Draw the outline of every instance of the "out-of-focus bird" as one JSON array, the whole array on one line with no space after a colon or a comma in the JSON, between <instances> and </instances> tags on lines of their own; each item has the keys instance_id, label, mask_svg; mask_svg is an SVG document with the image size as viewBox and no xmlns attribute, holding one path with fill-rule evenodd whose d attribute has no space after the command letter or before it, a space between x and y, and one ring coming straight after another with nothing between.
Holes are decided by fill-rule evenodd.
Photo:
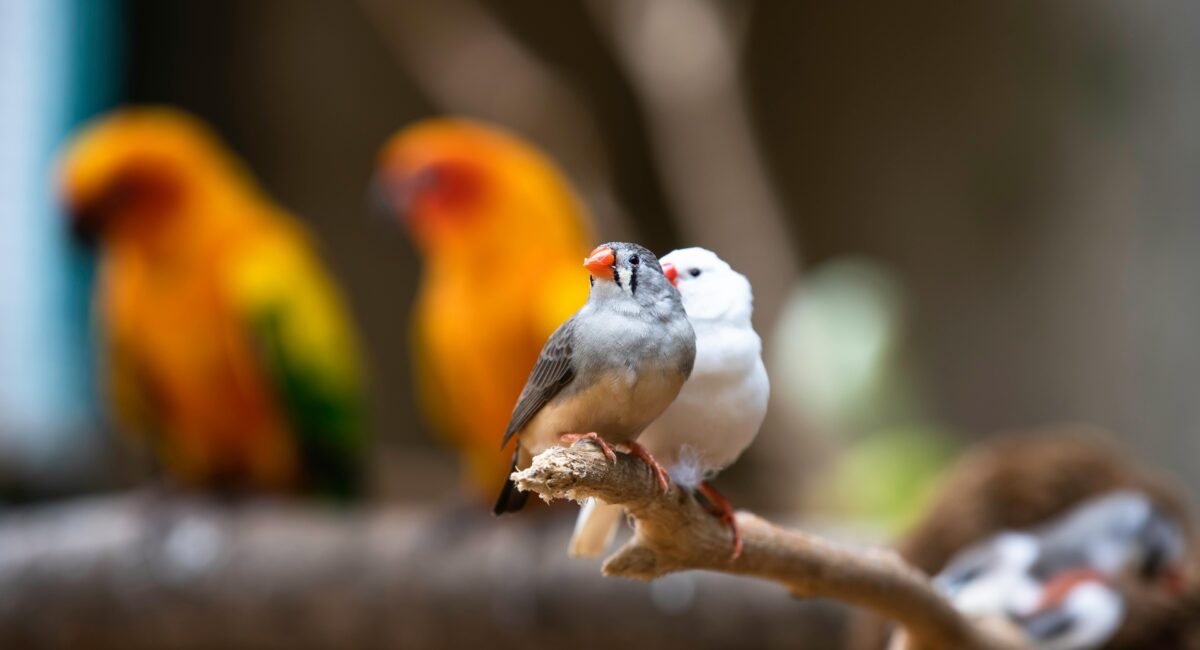
<instances>
[{"instance_id":1,"label":"out-of-focus bird","mask_svg":"<svg viewBox=\"0 0 1200 650\"><path fill-rule=\"evenodd\" d=\"M1145 494L1156 509L1187 526L1188 511L1174 486L1134 463L1105 436L1084 427L1074 426L996 436L967 453L941 478L938 494L922 519L896 546L903 557L931 575L941 572L955 554L1002 531L1031 529L1062 516L1089 499L1115 491L1132 490Z\"/></svg>"},{"instance_id":2,"label":"out-of-focus bird","mask_svg":"<svg viewBox=\"0 0 1200 650\"><path fill-rule=\"evenodd\" d=\"M514 409L502 445L515 436L519 440L511 462L512 470L527 468L533 457L549 447L583 438L591 438L612 458L611 445L622 444L652 467L664 492L668 487L666 471L635 439L669 407L693 369L697 343L677 289L672 286L654 254L639 245L618 242L599 245L585 260L592 284L587 302L552 334L546 343ZM521 509L528 494L518 491L510 477L506 482L493 511L497 514Z\"/></svg>"},{"instance_id":3,"label":"out-of-focus bird","mask_svg":"<svg viewBox=\"0 0 1200 650\"><path fill-rule=\"evenodd\" d=\"M592 240L590 220L566 178L549 159L511 133L473 121L443 118L424 121L403 129L383 147L375 183L388 208L405 224L423 259L421 286L413 314L413 345L418 398L432 427L460 450L469 481L478 495L489 494L508 472L509 463L496 454L496 436L504 427L544 341L588 298L579 263Z\"/></svg>"},{"instance_id":4,"label":"out-of-focus bird","mask_svg":"<svg viewBox=\"0 0 1200 650\"><path fill-rule=\"evenodd\" d=\"M1008 530L960 552L933 582L964 614L1026 617L1055 608L1060 619L1064 611L1058 605L1068 590L1062 580L1068 576L1098 577L1103 586L1131 580L1177 595L1181 591L1187 545L1182 528L1154 506L1145 495L1128 490L1118 490L1083 502L1062 516L1026 531Z\"/></svg>"},{"instance_id":5,"label":"out-of-focus bird","mask_svg":"<svg viewBox=\"0 0 1200 650\"><path fill-rule=\"evenodd\" d=\"M686 248L669 253L661 259L666 275L677 287L696 336L696 361L691 375L673 404L638 437L638 442L665 466L674 481L689 489L700 489L734 533L734 556L740 554L741 543L731 506L706 480L733 463L754 439L765 417L770 385L761 356L761 342L752 325L753 296L749 281L711 251L701 248ZM589 499L581 509L569 550L573 556L596 557L609 546L623 514L623 508Z\"/></svg>"},{"instance_id":6,"label":"out-of-focus bird","mask_svg":"<svg viewBox=\"0 0 1200 650\"><path fill-rule=\"evenodd\" d=\"M99 267L93 302L102 341L106 385L118 427L146 436L168 474L185 485L218 489L288 491L305 490L343 498L360 492L365 442L363 385L356 343L341 297L315 252L312 240L296 220L262 193L250 176L210 131L193 117L169 108L127 108L95 120L74 137L61 161L61 193L77 233L98 243Z\"/></svg>"},{"instance_id":7,"label":"out-of-focus bird","mask_svg":"<svg viewBox=\"0 0 1200 650\"><path fill-rule=\"evenodd\" d=\"M963 455L939 481L938 492L923 518L897 544L897 550L907 560L932 576L947 570L950 560L968 548L1005 531L1030 530L1059 517L1090 498L1120 490L1133 490L1146 495L1157 511L1183 527L1185 537L1191 539L1192 531L1186 506L1178 488L1158 474L1136 464L1107 437L1088 427L1073 425L996 436ZM1126 618L1109 648L1135 648L1144 643L1148 635L1175 634L1166 628L1182 628L1197 609L1184 609L1178 596L1163 595L1158 589L1137 591L1137 599L1126 602ZM864 614L854 628L853 648L883 648L887 624ZM1189 553L1188 594L1195 593L1195 554Z\"/></svg>"}]
</instances>

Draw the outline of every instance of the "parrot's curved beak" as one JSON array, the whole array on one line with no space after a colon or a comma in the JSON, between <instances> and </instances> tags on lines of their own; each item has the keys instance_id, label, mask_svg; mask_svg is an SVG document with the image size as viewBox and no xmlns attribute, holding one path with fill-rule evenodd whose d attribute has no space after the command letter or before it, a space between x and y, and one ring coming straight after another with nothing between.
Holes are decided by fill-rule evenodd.
<instances>
[{"instance_id":1,"label":"parrot's curved beak","mask_svg":"<svg viewBox=\"0 0 1200 650\"><path fill-rule=\"evenodd\" d=\"M369 195L374 212L386 221L402 225L410 225L414 217L415 203L419 188L413 176L396 170L383 168L376 171L370 182Z\"/></svg>"},{"instance_id":2,"label":"parrot's curved beak","mask_svg":"<svg viewBox=\"0 0 1200 650\"><path fill-rule=\"evenodd\" d=\"M615 253L612 248L605 246L600 246L593 250L584 261L583 265L593 277L606 279L610 281L614 280L614 271Z\"/></svg>"},{"instance_id":3,"label":"parrot's curved beak","mask_svg":"<svg viewBox=\"0 0 1200 650\"><path fill-rule=\"evenodd\" d=\"M662 265L663 273L672 285L678 288L677 277L678 279L678 271L674 264L665 261Z\"/></svg>"},{"instance_id":4,"label":"parrot's curved beak","mask_svg":"<svg viewBox=\"0 0 1200 650\"><path fill-rule=\"evenodd\" d=\"M394 181L388 178L387 173L381 171L374 174L370 181L368 189L368 201L372 213L382 221L398 221L402 222L407 219L408 201L403 200L397 201L393 195L395 191L393 187Z\"/></svg>"},{"instance_id":5,"label":"parrot's curved beak","mask_svg":"<svg viewBox=\"0 0 1200 650\"><path fill-rule=\"evenodd\" d=\"M86 246L93 246L99 238L104 219L102 202L96 200L84 201L73 197L65 206L69 219L70 234L75 241Z\"/></svg>"},{"instance_id":6,"label":"parrot's curved beak","mask_svg":"<svg viewBox=\"0 0 1200 650\"><path fill-rule=\"evenodd\" d=\"M88 188L66 188L64 192L73 235L82 243L92 243L118 224L138 222L152 227L153 222L138 218L140 214L164 215L173 213L185 198L186 192L183 182L169 163L163 164L153 159L135 160L124 169L106 179L104 183Z\"/></svg>"}]
</instances>

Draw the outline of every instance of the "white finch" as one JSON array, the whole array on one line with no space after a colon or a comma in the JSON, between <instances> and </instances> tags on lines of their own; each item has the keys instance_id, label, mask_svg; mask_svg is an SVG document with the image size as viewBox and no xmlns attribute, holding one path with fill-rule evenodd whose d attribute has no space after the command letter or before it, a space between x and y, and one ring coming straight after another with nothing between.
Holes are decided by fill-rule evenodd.
<instances>
[{"instance_id":1,"label":"white finch","mask_svg":"<svg viewBox=\"0 0 1200 650\"><path fill-rule=\"evenodd\" d=\"M699 489L733 532L735 557L741 553L741 540L729 502L705 481L734 462L755 438L764 419L769 393L769 381L761 355L761 342L751 323L753 300L750 282L708 249L688 248L673 251L661 259L667 276L677 286L696 337L696 365L675 402L639 437L639 442L665 465L673 480L690 489ZM594 557L604 552L611 542L624 510L589 498L581 510L569 549L573 556Z\"/></svg>"},{"instance_id":2,"label":"white finch","mask_svg":"<svg viewBox=\"0 0 1200 650\"><path fill-rule=\"evenodd\" d=\"M665 469L634 440L670 405L691 373L696 355L695 335L684 310L678 290L669 282L655 254L637 244L615 242L596 247L583 264L591 274L591 289L587 302L549 337L521 394L503 439L502 446L515 436L519 439L513 458L513 470L527 468L533 457L550 447L588 437L600 446L610 458L614 458L610 444L623 444L651 467L664 491L668 488ZM495 514L519 510L526 500L527 494L517 491L510 477L505 484L494 509Z\"/></svg>"}]
</instances>

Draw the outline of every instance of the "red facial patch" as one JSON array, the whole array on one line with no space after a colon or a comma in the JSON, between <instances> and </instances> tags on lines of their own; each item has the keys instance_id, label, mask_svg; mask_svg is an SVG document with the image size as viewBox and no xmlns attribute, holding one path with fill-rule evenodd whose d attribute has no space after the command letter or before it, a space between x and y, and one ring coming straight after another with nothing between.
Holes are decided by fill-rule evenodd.
<instances>
[{"instance_id":1,"label":"red facial patch","mask_svg":"<svg viewBox=\"0 0 1200 650\"><path fill-rule=\"evenodd\" d=\"M404 190L407 205L405 210L419 216L426 214L441 214L460 213L473 206L481 195L484 185L482 173L476 166L462 161L443 160L423 166L406 179Z\"/></svg>"}]
</instances>

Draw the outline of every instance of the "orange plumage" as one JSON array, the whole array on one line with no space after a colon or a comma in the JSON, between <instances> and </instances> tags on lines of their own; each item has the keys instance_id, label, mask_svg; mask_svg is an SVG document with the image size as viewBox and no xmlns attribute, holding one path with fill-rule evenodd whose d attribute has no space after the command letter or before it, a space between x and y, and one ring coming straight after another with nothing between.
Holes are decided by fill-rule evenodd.
<instances>
[{"instance_id":1,"label":"orange plumage","mask_svg":"<svg viewBox=\"0 0 1200 650\"><path fill-rule=\"evenodd\" d=\"M471 482L480 496L490 498L507 474L511 459L499 451L501 436L525 382L547 337L587 299L587 275L580 265L592 239L590 219L563 174L547 157L511 133L479 123L460 119L432 119L405 128L387 143L381 154L377 179L390 205L406 225L423 258L423 277L413 316L413 338L419 398L432 425L460 450Z\"/></svg>"},{"instance_id":2,"label":"orange plumage","mask_svg":"<svg viewBox=\"0 0 1200 650\"><path fill-rule=\"evenodd\" d=\"M300 225L260 193L250 177L201 123L171 109L126 109L91 123L74 139L62 159L61 188L78 230L93 231L101 253L94 305L104 350L105 377L114 415L122 429L144 434L170 474L187 485L281 490L309 489L341 495L353 494L360 479L362 450L361 383L355 342L339 296Z\"/></svg>"}]
</instances>

